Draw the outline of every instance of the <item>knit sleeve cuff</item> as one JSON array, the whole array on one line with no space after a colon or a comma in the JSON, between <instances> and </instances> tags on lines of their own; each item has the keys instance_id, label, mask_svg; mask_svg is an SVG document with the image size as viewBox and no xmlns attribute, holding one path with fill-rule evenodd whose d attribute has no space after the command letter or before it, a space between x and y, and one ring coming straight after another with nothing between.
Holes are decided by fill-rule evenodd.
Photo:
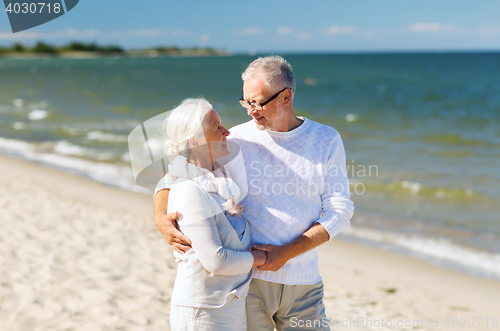
<instances>
[{"instance_id":1,"label":"knit sleeve cuff","mask_svg":"<svg viewBox=\"0 0 500 331\"><path fill-rule=\"evenodd\" d=\"M349 226L350 222L347 224L342 216L334 212L330 211L325 211L323 216L316 222L324 226L329 235L329 241L338 234L344 229Z\"/></svg>"}]
</instances>

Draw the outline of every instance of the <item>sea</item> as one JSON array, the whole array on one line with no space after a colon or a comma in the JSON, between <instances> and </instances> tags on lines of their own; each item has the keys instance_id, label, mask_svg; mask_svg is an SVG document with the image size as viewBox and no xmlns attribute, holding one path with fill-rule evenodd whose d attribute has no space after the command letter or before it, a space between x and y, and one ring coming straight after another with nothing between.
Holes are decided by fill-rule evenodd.
<instances>
[{"instance_id":1,"label":"sea","mask_svg":"<svg viewBox=\"0 0 500 331\"><path fill-rule=\"evenodd\" d=\"M355 211L351 226L339 235L339 239L410 255L439 266L474 275L500 280L500 53L407 53L281 54L293 65L297 86L293 104L296 114L333 127L341 134L346 150L347 169ZM0 58L0 153L17 157L84 176L109 185L150 194L152 188L136 185L128 144L129 135L146 121L170 110L187 98L202 96L209 100L227 128L250 119L238 101L242 94L241 73L256 56L233 55L212 57Z\"/></svg>"}]
</instances>

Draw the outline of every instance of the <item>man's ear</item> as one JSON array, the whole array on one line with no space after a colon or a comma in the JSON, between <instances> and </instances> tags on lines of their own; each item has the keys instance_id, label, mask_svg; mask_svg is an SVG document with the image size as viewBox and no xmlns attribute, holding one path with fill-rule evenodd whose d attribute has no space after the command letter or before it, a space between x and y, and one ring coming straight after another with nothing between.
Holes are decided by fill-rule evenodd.
<instances>
[{"instance_id":1,"label":"man's ear","mask_svg":"<svg viewBox=\"0 0 500 331\"><path fill-rule=\"evenodd\" d=\"M282 104L285 105L292 101L292 91L289 89L285 89L287 90L283 91L283 100Z\"/></svg>"}]
</instances>

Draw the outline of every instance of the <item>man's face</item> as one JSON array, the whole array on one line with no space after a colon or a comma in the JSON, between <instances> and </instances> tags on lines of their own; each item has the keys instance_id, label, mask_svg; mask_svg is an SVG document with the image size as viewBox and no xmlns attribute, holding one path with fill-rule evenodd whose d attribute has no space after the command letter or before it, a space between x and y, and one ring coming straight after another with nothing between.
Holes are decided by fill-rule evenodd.
<instances>
[{"instance_id":1,"label":"man's face","mask_svg":"<svg viewBox=\"0 0 500 331\"><path fill-rule=\"evenodd\" d=\"M252 117L256 125L259 130L267 129L276 131L283 125L286 115L286 111L281 104L281 94L275 99L267 104L260 110L256 110L250 106L247 107L247 114ZM263 75L257 75L256 77L244 81L243 88L243 97L246 101L253 102L263 103L266 101L281 89L277 87L274 89L266 87Z\"/></svg>"}]
</instances>

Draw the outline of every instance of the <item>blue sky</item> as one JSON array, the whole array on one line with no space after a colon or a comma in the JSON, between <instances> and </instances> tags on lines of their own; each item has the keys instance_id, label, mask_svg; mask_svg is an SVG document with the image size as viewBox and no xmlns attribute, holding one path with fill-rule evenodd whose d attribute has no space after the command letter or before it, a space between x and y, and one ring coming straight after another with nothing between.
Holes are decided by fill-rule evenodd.
<instances>
[{"instance_id":1,"label":"blue sky","mask_svg":"<svg viewBox=\"0 0 500 331\"><path fill-rule=\"evenodd\" d=\"M226 49L236 53L252 50L259 52L317 52L340 51L403 51L452 50L500 50L500 0L315 0L299 1L255 0L251 1L193 0L178 1L158 0L139 1L125 0L80 0L79 4L70 12L50 22L23 32L12 34L6 12L0 13L0 45L8 46L15 42L31 44L38 40L59 44L73 40L119 45L126 48L136 48L174 45L182 47L203 46Z\"/></svg>"}]
</instances>

